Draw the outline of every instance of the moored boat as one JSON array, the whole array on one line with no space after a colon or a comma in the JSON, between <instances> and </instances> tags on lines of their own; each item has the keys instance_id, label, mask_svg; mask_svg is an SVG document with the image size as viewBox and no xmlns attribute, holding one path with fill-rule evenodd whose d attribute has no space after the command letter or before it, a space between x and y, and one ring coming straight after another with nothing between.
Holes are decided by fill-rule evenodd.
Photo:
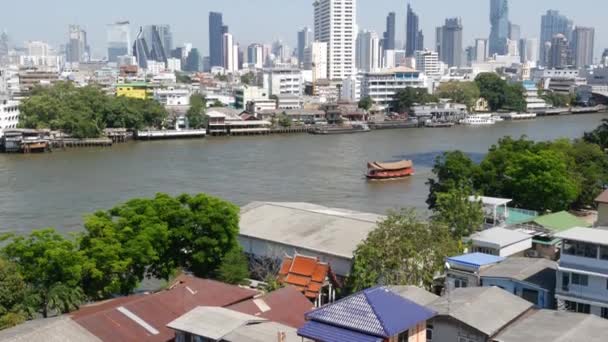
<instances>
[{"instance_id":1,"label":"moored boat","mask_svg":"<svg viewBox=\"0 0 608 342\"><path fill-rule=\"evenodd\" d=\"M354 124L350 126L327 126L313 129L310 133L312 134L321 135L338 134L342 134L361 133L370 132L370 127L366 124Z\"/></svg>"},{"instance_id":2,"label":"moored boat","mask_svg":"<svg viewBox=\"0 0 608 342\"><path fill-rule=\"evenodd\" d=\"M370 180L386 180L406 178L412 176L414 173L413 162L410 160L401 160L403 161L391 162L369 162L367 166L368 170L366 176Z\"/></svg>"},{"instance_id":3,"label":"moored boat","mask_svg":"<svg viewBox=\"0 0 608 342\"><path fill-rule=\"evenodd\" d=\"M468 115L465 119L460 120L459 124L466 125L476 126L483 125L493 125L495 124L495 120L493 118L492 114L470 114L472 115Z\"/></svg>"},{"instance_id":4,"label":"moored boat","mask_svg":"<svg viewBox=\"0 0 608 342\"><path fill-rule=\"evenodd\" d=\"M537 115L536 113L509 113L504 116L505 119L510 120L527 120L534 119L538 116Z\"/></svg>"}]
</instances>

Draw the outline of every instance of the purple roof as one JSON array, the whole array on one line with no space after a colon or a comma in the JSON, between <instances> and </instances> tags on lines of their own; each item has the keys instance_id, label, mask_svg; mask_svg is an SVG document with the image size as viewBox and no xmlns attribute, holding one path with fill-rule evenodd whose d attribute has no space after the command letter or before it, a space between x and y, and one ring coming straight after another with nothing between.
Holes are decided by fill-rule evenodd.
<instances>
[{"instance_id":1,"label":"purple roof","mask_svg":"<svg viewBox=\"0 0 608 342\"><path fill-rule=\"evenodd\" d=\"M435 316L435 312L406 299L383 287L375 287L352 295L327 306L309 312L306 316L307 320L314 321L378 337L389 338L405 331L419 323Z\"/></svg>"},{"instance_id":2,"label":"purple roof","mask_svg":"<svg viewBox=\"0 0 608 342\"><path fill-rule=\"evenodd\" d=\"M299 336L311 339L316 341L331 342L382 342L383 338L375 336L372 336L346 329L333 326L313 321L309 321L302 327L297 332Z\"/></svg>"},{"instance_id":3,"label":"purple roof","mask_svg":"<svg viewBox=\"0 0 608 342\"><path fill-rule=\"evenodd\" d=\"M505 258L497 256L481 253L473 253L469 254L466 254L454 257L447 258L448 262L451 262L459 264L470 267L474 267L478 268L486 265L498 263L504 260Z\"/></svg>"}]
</instances>

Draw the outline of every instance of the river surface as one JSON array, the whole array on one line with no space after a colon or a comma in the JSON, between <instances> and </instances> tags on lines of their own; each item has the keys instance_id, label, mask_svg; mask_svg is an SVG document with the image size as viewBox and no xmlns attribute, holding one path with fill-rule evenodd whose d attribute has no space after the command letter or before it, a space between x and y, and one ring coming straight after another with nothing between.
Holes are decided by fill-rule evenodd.
<instances>
[{"instance_id":1,"label":"river surface","mask_svg":"<svg viewBox=\"0 0 608 342\"><path fill-rule=\"evenodd\" d=\"M380 213L392 208L411 207L424 210L428 190L425 182L430 176L434 158L443 151L457 149L468 153L477 160L481 159L490 146L506 135L517 137L524 135L536 140L551 140L562 137L575 138L596 127L607 114L584 115L540 118L532 121L503 122L493 126L390 130L350 135L315 136L303 134L276 136L233 137L167 141L133 142L108 148L75 149L44 154L16 155L0 154L0 232L27 232L37 228L54 227L65 233L82 230L83 215L102 210L134 197L152 196L159 191L173 194L206 192L242 205L255 201L273 201L310 202L330 206ZM363 177L367 161L382 160L413 159L417 174L409 179L395 182L369 183Z\"/></svg>"}]
</instances>

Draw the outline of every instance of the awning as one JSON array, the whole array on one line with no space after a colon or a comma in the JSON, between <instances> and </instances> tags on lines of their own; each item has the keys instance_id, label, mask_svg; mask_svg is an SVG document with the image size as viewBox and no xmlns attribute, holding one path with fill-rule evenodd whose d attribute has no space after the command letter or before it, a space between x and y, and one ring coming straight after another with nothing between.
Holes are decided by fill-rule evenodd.
<instances>
[{"instance_id":1,"label":"awning","mask_svg":"<svg viewBox=\"0 0 608 342\"><path fill-rule=\"evenodd\" d=\"M365 334L314 321L309 321L297 331L299 336L322 342L382 342L384 338Z\"/></svg>"}]
</instances>

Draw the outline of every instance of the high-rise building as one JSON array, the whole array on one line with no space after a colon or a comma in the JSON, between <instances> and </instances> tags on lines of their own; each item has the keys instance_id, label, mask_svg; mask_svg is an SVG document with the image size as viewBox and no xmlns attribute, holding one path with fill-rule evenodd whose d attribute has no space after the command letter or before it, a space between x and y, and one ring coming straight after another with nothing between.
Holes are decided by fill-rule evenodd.
<instances>
[{"instance_id":1,"label":"high-rise building","mask_svg":"<svg viewBox=\"0 0 608 342\"><path fill-rule=\"evenodd\" d=\"M130 25L129 21L122 21L107 25L107 37L108 49L107 53L108 61L114 63L118 62L118 56L124 56L129 55L129 50L131 45L130 34Z\"/></svg>"},{"instance_id":2,"label":"high-rise building","mask_svg":"<svg viewBox=\"0 0 608 342\"><path fill-rule=\"evenodd\" d=\"M396 40L396 12L390 12L386 19L386 30L383 35L382 46L384 50L393 50L397 47L395 46Z\"/></svg>"},{"instance_id":3,"label":"high-rise building","mask_svg":"<svg viewBox=\"0 0 608 342\"><path fill-rule=\"evenodd\" d=\"M355 73L355 41L357 32L356 21L356 0L315 0L314 4L315 41L324 42L328 44L328 78L334 80L342 80Z\"/></svg>"},{"instance_id":4,"label":"high-rise building","mask_svg":"<svg viewBox=\"0 0 608 342\"><path fill-rule=\"evenodd\" d=\"M451 67L458 67L462 66L463 47L462 43L463 33L463 28L461 18L449 18L445 20L445 24L441 28L441 33L437 35L441 37L440 50L440 60Z\"/></svg>"},{"instance_id":5,"label":"high-rise building","mask_svg":"<svg viewBox=\"0 0 608 342\"><path fill-rule=\"evenodd\" d=\"M490 33L489 46L490 57L495 54L502 55L507 55L507 39L509 39L509 5L507 0L490 0L490 23L492 26Z\"/></svg>"},{"instance_id":6,"label":"high-rise building","mask_svg":"<svg viewBox=\"0 0 608 342\"><path fill-rule=\"evenodd\" d=\"M247 51L247 62L251 65L252 65L256 68L260 69L263 68L264 64L264 57L263 46L260 44L252 44L248 46Z\"/></svg>"},{"instance_id":7,"label":"high-rise building","mask_svg":"<svg viewBox=\"0 0 608 342\"><path fill-rule=\"evenodd\" d=\"M489 50L488 39L482 38L477 38L479 39L475 39L475 62L480 63L486 62L489 56Z\"/></svg>"},{"instance_id":8,"label":"high-rise building","mask_svg":"<svg viewBox=\"0 0 608 342\"><path fill-rule=\"evenodd\" d=\"M376 71L380 68L380 62L382 54L380 46L380 40L377 34L372 31L363 30L358 33L356 44L356 68L361 71L365 72ZM384 49L384 52L393 51Z\"/></svg>"},{"instance_id":9,"label":"high-rise building","mask_svg":"<svg viewBox=\"0 0 608 342\"><path fill-rule=\"evenodd\" d=\"M297 48L298 52L298 62L300 66L302 66L304 62L304 53L306 48L311 44L313 39L312 38L313 36L312 31L309 27L305 27L300 31L298 33L298 44Z\"/></svg>"},{"instance_id":10,"label":"high-rise building","mask_svg":"<svg viewBox=\"0 0 608 342\"><path fill-rule=\"evenodd\" d=\"M435 50L441 57L441 46L443 38L443 27L441 26L442 27L437 27L435 31Z\"/></svg>"},{"instance_id":11,"label":"high-rise building","mask_svg":"<svg viewBox=\"0 0 608 342\"><path fill-rule=\"evenodd\" d=\"M234 45L233 38L232 34L228 33L223 33L223 49L222 54L224 57L223 66L228 73L235 72L236 68L237 61L235 58Z\"/></svg>"},{"instance_id":12,"label":"high-rise building","mask_svg":"<svg viewBox=\"0 0 608 342\"><path fill-rule=\"evenodd\" d=\"M223 22L222 13L210 12L209 15L209 48L210 66L224 66L223 45L223 34L228 33L228 29L224 26Z\"/></svg>"},{"instance_id":13,"label":"high-rise building","mask_svg":"<svg viewBox=\"0 0 608 342\"><path fill-rule=\"evenodd\" d=\"M183 68L183 70L191 72L195 72L202 71L203 69L201 56L197 48L192 48L189 53L186 59L186 62Z\"/></svg>"},{"instance_id":14,"label":"high-rise building","mask_svg":"<svg viewBox=\"0 0 608 342\"><path fill-rule=\"evenodd\" d=\"M2 31L2 33L0 33L0 57L3 57L8 55L9 49L9 37L6 31Z\"/></svg>"},{"instance_id":15,"label":"high-rise building","mask_svg":"<svg viewBox=\"0 0 608 342\"><path fill-rule=\"evenodd\" d=\"M508 38L511 40L515 41L519 41L521 38L521 29L520 25L519 25L511 23L509 25L509 34Z\"/></svg>"},{"instance_id":16,"label":"high-rise building","mask_svg":"<svg viewBox=\"0 0 608 342\"><path fill-rule=\"evenodd\" d=\"M86 32L78 25L69 25L69 40L66 46L66 61L72 63L82 62L87 60L89 57L89 48L87 42L87 36Z\"/></svg>"},{"instance_id":17,"label":"high-rise building","mask_svg":"<svg viewBox=\"0 0 608 342\"><path fill-rule=\"evenodd\" d=\"M32 56L41 57L49 55L50 48L49 47L48 43L40 41L28 41L26 44L27 54L28 56Z\"/></svg>"},{"instance_id":18,"label":"high-rise building","mask_svg":"<svg viewBox=\"0 0 608 342\"><path fill-rule=\"evenodd\" d=\"M143 28L141 28L135 39L133 46L133 55L135 58L139 67L147 70L147 62L149 58L149 51L147 43L143 35Z\"/></svg>"},{"instance_id":19,"label":"high-rise building","mask_svg":"<svg viewBox=\"0 0 608 342\"><path fill-rule=\"evenodd\" d=\"M550 44L550 50L547 67L552 68L563 68L571 65L571 53L569 41L567 39L563 34L556 34L553 38Z\"/></svg>"},{"instance_id":20,"label":"high-rise building","mask_svg":"<svg viewBox=\"0 0 608 342\"><path fill-rule=\"evenodd\" d=\"M305 49L304 64L304 69L313 71L313 80L327 79L327 65L328 61L327 57L328 53L327 43L321 42L314 42Z\"/></svg>"},{"instance_id":21,"label":"high-rise building","mask_svg":"<svg viewBox=\"0 0 608 342\"><path fill-rule=\"evenodd\" d=\"M543 65L548 65L548 58L549 60L547 44L548 42L550 44L555 35L562 34L569 42L571 39L573 24L571 20L564 16L559 14L559 11L553 10L548 10L546 14L542 16L541 21L540 53L540 60Z\"/></svg>"},{"instance_id":22,"label":"high-rise building","mask_svg":"<svg viewBox=\"0 0 608 342\"><path fill-rule=\"evenodd\" d=\"M422 50L423 46L423 42L420 41L423 36L422 32L419 28L419 19L418 15L414 12L410 4L407 5L406 24L406 47L405 45L406 55L409 57L414 56L415 50Z\"/></svg>"},{"instance_id":23,"label":"high-rise building","mask_svg":"<svg viewBox=\"0 0 608 342\"><path fill-rule=\"evenodd\" d=\"M415 52L416 70L423 72L427 77L432 78L437 78L441 77L441 69L439 60L439 56L437 52L428 50L419 50Z\"/></svg>"},{"instance_id":24,"label":"high-rise building","mask_svg":"<svg viewBox=\"0 0 608 342\"><path fill-rule=\"evenodd\" d=\"M535 65L538 61L539 57L538 50L538 39L534 38L530 39L520 39L519 43L519 47L520 59L521 63L531 63Z\"/></svg>"},{"instance_id":25,"label":"high-rise building","mask_svg":"<svg viewBox=\"0 0 608 342\"><path fill-rule=\"evenodd\" d=\"M572 45L574 61L574 65L578 68L593 65L594 39L594 35L595 31L594 28L588 27L579 27L577 26L573 33L572 40Z\"/></svg>"},{"instance_id":26,"label":"high-rise building","mask_svg":"<svg viewBox=\"0 0 608 342\"><path fill-rule=\"evenodd\" d=\"M158 25L149 25L143 27L142 33L143 37L147 44L148 48L148 59L156 61L166 63L168 54L166 52L165 44L172 44L172 40L169 28L167 25L162 26Z\"/></svg>"}]
</instances>

